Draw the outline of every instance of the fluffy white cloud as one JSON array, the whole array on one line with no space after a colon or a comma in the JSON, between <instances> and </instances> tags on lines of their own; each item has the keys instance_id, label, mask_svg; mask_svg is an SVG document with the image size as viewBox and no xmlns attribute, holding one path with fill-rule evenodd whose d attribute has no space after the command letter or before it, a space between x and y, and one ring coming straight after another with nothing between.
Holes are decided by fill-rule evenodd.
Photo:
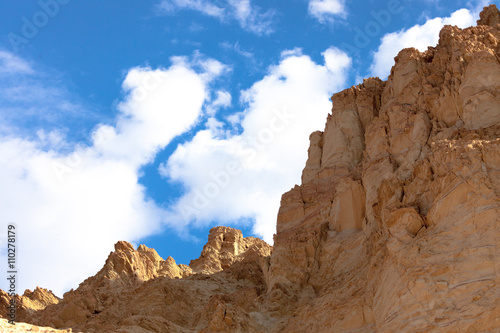
<instances>
[{"instance_id":1,"label":"fluffy white cloud","mask_svg":"<svg viewBox=\"0 0 500 333\"><path fill-rule=\"evenodd\" d=\"M271 243L281 195L299 181L307 157L308 137L311 132L323 128L327 114L331 107L330 94L344 87L346 80L346 72L351 63L349 56L332 47L323 53L324 65L317 64L298 50L283 53L283 57L278 65L270 67L268 75L248 89L242 92L241 102L247 107L238 117L232 117L231 121L239 131L237 135L232 135L234 128L227 129L219 122L213 119L208 122L205 130L199 131L191 141L179 146L160 170L169 180L180 182L185 186L186 192L172 209L169 218L178 223L180 227L192 224L203 225L212 222L235 224L243 220L254 219L253 231Z\"/></svg>"},{"instance_id":2,"label":"fluffy white cloud","mask_svg":"<svg viewBox=\"0 0 500 333\"><path fill-rule=\"evenodd\" d=\"M17 224L18 268L19 273L18 292L39 285L49 288L60 295L63 291L73 287L100 268L116 240L136 241L143 237L156 232L163 222L165 212L146 196L144 187L138 183L140 168L147 163L176 136L184 132L196 123L210 94L208 87L210 81L224 70L224 66L216 61L195 56L193 61L183 58L174 58L172 66L167 69L134 68L129 71L123 83L125 98L118 106L119 113L113 126L99 124L92 134L92 144L70 147L59 134L39 131L37 140L0 135L0 185L0 221ZM0 261L6 262L5 246L2 246ZM6 226L0 230L2 239L6 239ZM6 279L1 279L0 288L5 289ZM63 151L53 147L66 147Z\"/></svg>"},{"instance_id":3,"label":"fluffy white cloud","mask_svg":"<svg viewBox=\"0 0 500 333\"><path fill-rule=\"evenodd\" d=\"M373 62L370 69L373 76L377 76L383 79L387 78L394 63L394 57L404 48L413 47L421 51L425 51L430 46L434 46L438 43L440 30L446 25L455 25L461 28L465 28L474 25L478 16L477 14L467 9L461 9L454 12L450 17L429 19L422 25L416 25L406 30L387 34L382 39L381 44L375 53Z\"/></svg>"},{"instance_id":4,"label":"fluffy white cloud","mask_svg":"<svg viewBox=\"0 0 500 333\"><path fill-rule=\"evenodd\" d=\"M232 97L230 93L224 90L218 90L215 95L216 95L214 100L210 102L210 104L206 106L206 110L209 115L214 115L218 109L230 107L231 105Z\"/></svg>"},{"instance_id":5,"label":"fluffy white cloud","mask_svg":"<svg viewBox=\"0 0 500 333\"><path fill-rule=\"evenodd\" d=\"M344 0L309 0L309 5L308 7L309 13L323 23L325 22L329 22L336 16L344 16L346 12L345 11L345 7Z\"/></svg>"},{"instance_id":6,"label":"fluffy white cloud","mask_svg":"<svg viewBox=\"0 0 500 333\"><path fill-rule=\"evenodd\" d=\"M179 10L194 10L206 15L218 18L222 21L230 19L236 20L243 29L254 33L258 35L266 35L273 32L272 24L275 13L272 9L264 12L259 7L252 5L251 0L227 0L220 2L216 6L211 0L162 0L159 4L160 10L169 13L174 13Z\"/></svg>"},{"instance_id":7,"label":"fluffy white cloud","mask_svg":"<svg viewBox=\"0 0 500 333\"><path fill-rule=\"evenodd\" d=\"M71 145L60 132L39 130L36 137L0 134L0 184L4 190L0 192L0 220L17 225L19 292L39 285L49 288L59 295L98 270L116 241L122 239L134 242L157 231L165 224L186 232L185 227L205 225L216 219L218 223L234 224L244 219L255 221L253 231L271 241L281 194L299 181L307 153L307 136L313 131L323 127L330 106L329 95L344 86L350 59L336 48L324 51L324 65L317 64L298 50L283 53L281 63L270 68L267 76L242 93L243 111L233 116L233 127L215 119L216 110L231 105L231 96L227 91L210 89L210 82L229 69L217 61L195 54L192 58L174 57L171 67L158 69L139 67L130 70L123 82L124 99L118 105L118 114L112 125L100 124L91 132L91 144ZM199 120L204 108L211 116L206 123L206 129L198 132L192 140L180 146L160 170L164 175L185 185L186 191L176 204L168 209L162 208L145 195L145 189L139 182L141 168L148 163L176 136L187 131ZM7 262L4 246L0 253L0 261ZM0 282L0 289L6 289L6 279ZM5 240L5 222L0 235Z\"/></svg>"}]
</instances>

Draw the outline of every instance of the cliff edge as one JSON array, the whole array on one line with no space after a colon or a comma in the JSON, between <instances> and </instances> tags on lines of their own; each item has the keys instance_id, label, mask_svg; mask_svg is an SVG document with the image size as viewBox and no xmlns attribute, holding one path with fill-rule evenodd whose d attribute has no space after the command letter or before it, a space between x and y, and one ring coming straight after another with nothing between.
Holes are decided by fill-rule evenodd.
<instances>
[{"instance_id":1,"label":"cliff edge","mask_svg":"<svg viewBox=\"0 0 500 333\"><path fill-rule=\"evenodd\" d=\"M202 255L188 265L177 265L171 257L164 261L154 250L142 245L136 250L127 242L118 242L101 271L59 299L41 288L17 298L22 305L21 320L32 324L82 332L500 332L500 13L494 4L482 11L477 26L465 29L449 26L442 28L438 45L422 52L412 48L400 51L387 82L372 78L332 96L333 105L324 129L311 134L307 161L301 183L282 196L273 248L257 238L243 238L239 230L223 227L212 228ZM0 295L1 302L7 302L6 293Z\"/></svg>"}]
</instances>

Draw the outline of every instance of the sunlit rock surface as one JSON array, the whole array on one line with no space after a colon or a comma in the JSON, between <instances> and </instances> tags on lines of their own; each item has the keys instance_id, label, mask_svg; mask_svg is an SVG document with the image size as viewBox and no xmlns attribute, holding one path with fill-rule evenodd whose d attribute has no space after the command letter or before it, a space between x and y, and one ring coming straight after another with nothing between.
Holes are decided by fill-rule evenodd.
<instances>
[{"instance_id":1,"label":"sunlit rock surface","mask_svg":"<svg viewBox=\"0 0 500 333\"><path fill-rule=\"evenodd\" d=\"M477 26L465 29L447 26L441 31L439 44L423 53L414 48L401 51L386 83L373 77L332 97L333 105L324 130L311 133L309 155L302 177L302 183L283 195L278 216L274 248L255 238L244 238L239 230L223 227L212 228L201 256L189 265L177 265L171 257L164 260L153 250L142 245L136 250L127 242L118 242L101 271L59 300L47 290L39 289L17 298L20 320L41 326L70 329L74 332L500 332L500 13L492 4L482 12ZM1 321L4 332L24 332L27 328L19 325L17 330L4 330L6 323ZM0 297L5 309L9 297L3 292Z\"/></svg>"}]
</instances>

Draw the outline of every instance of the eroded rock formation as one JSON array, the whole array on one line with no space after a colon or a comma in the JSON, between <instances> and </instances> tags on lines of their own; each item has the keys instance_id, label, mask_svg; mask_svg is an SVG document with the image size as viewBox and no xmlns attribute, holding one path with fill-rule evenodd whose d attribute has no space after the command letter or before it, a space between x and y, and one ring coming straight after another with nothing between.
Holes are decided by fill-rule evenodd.
<instances>
[{"instance_id":1,"label":"eroded rock formation","mask_svg":"<svg viewBox=\"0 0 500 333\"><path fill-rule=\"evenodd\" d=\"M41 297L40 308L25 312L23 320L34 324L87 332L500 332L500 12L492 5L484 10L476 27L465 29L447 26L441 31L439 44L423 52L409 48L400 52L387 82L374 78L332 96L333 107L323 132L313 132L310 137L309 157L302 175L302 183L283 195L278 215L277 232L273 249L258 239L242 237L241 232L225 227L213 228L200 258L191 262L190 266L176 265L172 258L163 261L154 250L141 246L136 250L127 242L119 242L100 272L82 283L77 290L66 293L62 300Z\"/></svg>"},{"instance_id":2,"label":"eroded rock formation","mask_svg":"<svg viewBox=\"0 0 500 333\"><path fill-rule=\"evenodd\" d=\"M131 244L121 241L115 244L115 251L110 254L103 268L94 276L87 279L76 289L65 293L64 299L46 303L44 307L33 307L30 311L18 312L18 320L42 326L61 328L71 328L77 332L185 332L192 330L211 332L219 328L223 331L229 329L247 330L251 326L255 332L265 328L248 322L249 310L254 306L252 302L266 290L262 267L266 265L272 247L260 239L251 237L243 238L240 230L224 227L217 227L210 230L209 240L199 259L192 261L191 266L177 265L171 257L164 260L153 250L141 244L136 251ZM29 309L28 299L32 295L28 293L18 298L18 303Z\"/></svg>"}]
</instances>

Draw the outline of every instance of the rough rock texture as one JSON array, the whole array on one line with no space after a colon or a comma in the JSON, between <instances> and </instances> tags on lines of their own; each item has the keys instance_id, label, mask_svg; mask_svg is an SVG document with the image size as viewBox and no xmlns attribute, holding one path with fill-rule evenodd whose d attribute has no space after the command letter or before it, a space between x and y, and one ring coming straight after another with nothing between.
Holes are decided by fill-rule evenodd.
<instances>
[{"instance_id":1,"label":"rough rock texture","mask_svg":"<svg viewBox=\"0 0 500 333\"><path fill-rule=\"evenodd\" d=\"M17 318L28 318L32 316L34 312L43 309L49 305L56 304L61 300L52 293L53 292L43 288L38 287L33 291L27 289L22 296L16 295L15 298ZM10 298L7 292L0 290L0 317L7 318L7 309L9 306Z\"/></svg>"},{"instance_id":2,"label":"rough rock texture","mask_svg":"<svg viewBox=\"0 0 500 333\"><path fill-rule=\"evenodd\" d=\"M45 306L43 310L29 313L18 311L18 320L44 326L59 328L73 328L75 332L189 332L196 331L207 332L235 330L255 332L265 330L262 325L249 322L250 313L256 308L253 302L266 290L262 267L266 267L272 247L261 240L253 237L243 238L240 230L224 227L211 228L208 242L205 246L200 258L192 261L191 267L184 265L177 265L171 257L164 260L153 250L141 244L136 251L131 244L121 241L115 245L115 251L110 254L103 268L94 276L86 280L76 289L65 293L63 299L53 305ZM32 310L40 310L39 306Z\"/></svg>"},{"instance_id":3,"label":"rough rock texture","mask_svg":"<svg viewBox=\"0 0 500 333\"><path fill-rule=\"evenodd\" d=\"M441 31L439 44L423 53L411 48L400 51L387 82L371 78L332 97L333 107L323 132L313 132L310 137L309 157L302 175L302 183L283 195L279 212L274 248L255 238L243 238L240 231L222 227L212 229L202 255L188 266L176 265L172 258L162 260L154 250L141 246L135 251L129 243L119 242L100 272L82 283L77 290L66 293L63 300L26 315L24 320L35 324L88 332L500 332L500 12L492 5L483 10L477 27L464 29L448 26Z\"/></svg>"},{"instance_id":4,"label":"rough rock texture","mask_svg":"<svg viewBox=\"0 0 500 333\"><path fill-rule=\"evenodd\" d=\"M492 4L481 15L480 26L462 30L448 25L441 31L439 45L423 53L413 49L402 50L387 82L372 79L333 96L333 108L323 133L313 132L302 185L283 195L268 282L268 292L275 307L274 317L285 319L285 323L275 329L293 332L500 332L500 180L500 26L498 9Z\"/></svg>"},{"instance_id":5,"label":"rough rock texture","mask_svg":"<svg viewBox=\"0 0 500 333\"><path fill-rule=\"evenodd\" d=\"M244 260L248 256L258 253L263 249L268 249L269 245L260 239L252 237L243 238L241 231L226 227L220 226L212 229L209 235L207 244L203 248L200 258L191 261L189 267L197 273L212 274L223 270L229 267L236 262Z\"/></svg>"},{"instance_id":6,"label":"rough rock texture","mask_svg":"<svg viewBox=\"0 0 500 333\"><path fill-rule=\"evenodd\" d=\"M477 22L477 25L495 26L499 24L500 24L500 13L496 7L496 5L491 5L489 6L484 8L484 9L480 14L480 18Z\"/></svg>"},{"instance_id":7,"label":"rough rock texture","mask_svg":"<svg viewBox=\"0 0 500 333\"><path fill-rule=\"evenodd\" d=\"M14 325L10 324L4 319L0 319L0 332L5 333L29 332L48 333L71 333L74 331L71 329L63 330L59 330L49 327L41 327L24 323L17 323Z\"/></svg>"}]
</instances>

